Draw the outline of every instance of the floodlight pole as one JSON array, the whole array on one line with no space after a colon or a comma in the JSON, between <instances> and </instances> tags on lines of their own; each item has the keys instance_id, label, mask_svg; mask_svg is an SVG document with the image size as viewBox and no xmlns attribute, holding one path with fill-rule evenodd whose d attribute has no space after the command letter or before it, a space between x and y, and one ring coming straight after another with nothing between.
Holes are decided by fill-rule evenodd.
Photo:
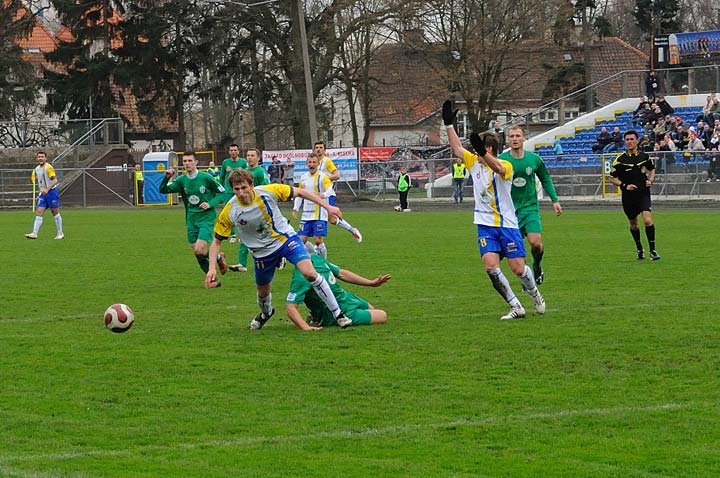
<instances>
[{"instance_id":1,"label":"floodlight pole","mask_svg":"<svg viewBox=\"0 0 720 478\"><path fill-rule=\"evenodd\" d=\"M306 99L311 143L314 145L317 140L317 126L313 90L309 59L307 36L306 30L303 0L297 0L298 16L300 32L305 81Z\"/></svg>"}]
</instances>

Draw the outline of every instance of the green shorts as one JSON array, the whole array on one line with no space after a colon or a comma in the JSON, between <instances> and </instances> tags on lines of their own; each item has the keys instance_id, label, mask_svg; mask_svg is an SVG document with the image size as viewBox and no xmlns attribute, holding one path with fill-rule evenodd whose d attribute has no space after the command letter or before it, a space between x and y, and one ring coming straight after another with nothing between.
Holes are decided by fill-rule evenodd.
<instances>
[{"instance_id":1,"label":"green shorts","mask_svg":"<svg viewBox=\"0 0 720 478\"><path fill-rule=\"evenodd\" d=\"M346 316L351 319L354 325L370 325L372 317L369 308L369 303L363 299L348 292L347 291L339 304L341 309ZM329 310L324 308L321 326L328 326L337 325Z\"/></svg>"},{"instance_id":2,"label":"green shorts","mask_svg":"<svg viewBox=\"0 0 720 478\"><path fill-rule=\"evenodd\" d=\"M525 210L523 211L517 211L518 225L523 237L530 233L542 234L542 225L539 211L535 210Z\"/></svg>"},{"instance_id":3,"label":"green shorts","mask_svg":"<svg viewBox=\"0 0 720 478\"><path fill-rule=\"evenodd\" d=\"M187 239L190 244L194 244L197 240L202 240L209 243L213 241L213 233L215 222L215 214L192 214L187 216L186 221L186 229Z\"/></svg>"}]
</instances>

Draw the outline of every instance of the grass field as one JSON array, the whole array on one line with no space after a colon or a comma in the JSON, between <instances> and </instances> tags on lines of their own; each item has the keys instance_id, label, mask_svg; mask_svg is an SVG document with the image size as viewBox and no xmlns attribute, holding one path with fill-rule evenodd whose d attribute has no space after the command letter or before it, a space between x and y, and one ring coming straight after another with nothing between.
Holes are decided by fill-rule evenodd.
<instances>
[{"instance_id":1,"label":"grass field","mask_svg":"<svg viewBox=\"0 0 720 478\"><path fill-rule=\"evenodd\" d=\"M225 275L221 289L204 290L200 272L185 240L181 210L63 210L67 240L52 241L56 229L48 214L37 242L24 239L32 224L32 212L0 212L0 256L0 477L497 477L703 477L720 475L720 410L718 406L720 343L717 247L720 211L655 211L661 262L638 261L621 211L567 211L560 219L545 214L546 282L542 287L549 308L544 317L535 316L527 296L528 319L501 323L506 306L492 288L479 260L471 212L347 212L347 218L362 229L366 241L359 245L335 227L329 232L330 259L367 276L390 271L394 279L383 288L359 290L360 295L389 312L388 325L305 333L275 316L261 332L250 332L246 325L257 312L251 274ZM103 329L102 312L113 302L128 303L136 313L136 325L127 334L112 334ZM287 270L276 275L274 303L281 310L291 274ZM234 256L236 246L224 246Z\"/></svg>"}]
</instances>

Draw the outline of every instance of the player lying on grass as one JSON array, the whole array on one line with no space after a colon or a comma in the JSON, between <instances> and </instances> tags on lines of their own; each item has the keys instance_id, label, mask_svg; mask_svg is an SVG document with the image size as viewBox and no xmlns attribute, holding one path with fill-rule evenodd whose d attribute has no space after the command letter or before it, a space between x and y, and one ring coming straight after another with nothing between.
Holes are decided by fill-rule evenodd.
<instances>
[{"instance_id":1,"label":"player lying on grass","mask_svg":"<svg viewBox=\"0 0 720 478\"><path fill-rule=\"evenodd\" d=\"M207 273L209 269L208 244L212 239L212 233L216 218L215 206L221 203L224 198L224 188L207 173L199 171L197 167L198 163L193 151L183 153L182 160L186 173L171 181L175 171L172 167L166 171L158 190L164 194L179 193L182 198L186 212L186 231L187 239L192 248L198 263L203 272ZM228 268L223 254L219 258L216 253L215 262L219 261L221 274L225 274ZM208 287L218 287L222 284L216 278Z\"/></svg>"},{"instance_id":2,"label":"player lying on grass","mask_svg":"<svg viewBox=\"0 0 720 478\"><path fill-rule=\"evenodd\" d=\"M363 299L344 289L337 281L339 279L348 283L371 287L378 287L389 281L391 277L389 274L382 274L373 279L368 279L358 274L329 262L319 254L313 253L310 257L315 269L329 284L341 308L347 317L351 319L353 325L367 325L384 324L387 320L387 313L374 307ZM335 323L332 314L315 292L310 282L296 269L293 273L289 292L286 299L286 314L295 325L303 330L319 330L324 326L330 326ZM308 323L303 318L297 306L302 303L306 304L310 312Z\"/></svg>"},{"instance_id":3,"label":"player lying on grass","mask_svg":"<svg viewBox=\"0 0 720 478\"><path fill-rule=\"evenodd\" d=\"M294 265L311 284L314 290L331 312L334 319L339 326L344 328L352 324L351 320L344 315L328 283L315 269L300 239L279 209L278 201L290 201L296 196L314 202L327 210L331 216L343 217L340 209L330 205L323 199L309 192L282 184L272 184L254 187L251 173L243 170L235 170L230 175L229 181L235 196L225 205L217 220L214 230L215 235L211 247L211 260L205 283L208 288L217 280L217 256L220 252L221 242L230 237L234 225L241 242L247 246L254 259L254 271L257 290L257 302L261 312L250 322L250 329L260 330L275 312L272 302L272 281L277 266L283 258Z\"/></svg>"},{"instance_id":4,"label":"player lying on grass","mask_svg":"<svg viewBox=\"0 0 720 478\"><path fill-rule=\"evenodd\" d=\"M498 159L498 140L492 133L486 133L481 136L473 132L470 137L471 143L477 154L472 153L464 148L453 126L457 110L453 111L450 101L445 101L442 108L443 121L447 132L448 139L454 155L462 159L473 180L473 188L475 204L474 213L474 222L477 228L478 244L485 269L495 289L511 307L508 313L500 317L503 320L525 318L525 310L510 286L509 282L500 268L500 260L505 256L511 270L519 279L523 288L533 299L536 311L540 314L545 313L545 302L536 285L532 270L525 263L525 252L523 239L518 228L518 223L511 195L513 168L510 162Z\"/></svg>"}]
</instances>

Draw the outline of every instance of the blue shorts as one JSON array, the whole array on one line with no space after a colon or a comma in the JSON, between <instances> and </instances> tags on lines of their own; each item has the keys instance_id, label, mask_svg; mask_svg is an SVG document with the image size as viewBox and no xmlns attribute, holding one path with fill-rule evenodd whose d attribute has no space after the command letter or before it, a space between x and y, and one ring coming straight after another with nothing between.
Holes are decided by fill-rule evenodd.
<instances>
[{"instance_id":1,"label":"blue shorts","mask_svg":"<svg viewBox=\"0 0 720 478\"><path fill-rule=\"evenodd\" d=\"M39 208L51 208L51 209L60 207L60 198L57 189L52 188L47 194L38 197L37 206Z\"/></svg>"},{"instance_id":2,"label":"blue shorts","mask_svg":"<svg viewBox=\"0 0 720 478\"><path fill-rule=\"evenodd\" d=\"M337 199L335 195L334 195L327 198L327 201L330 205L335 206L336 204L336 199Z\"/></svg>"},{"instance_id":3,"label":"blue shorts","mask_svg":"<svg viewBox=\"0 0 720 478\"><path fill-rule=\"evenodd\" d=\"M300 236L309 237L327 237L327 221L319 220L311 220L309 221L301 221L299 225L299 230L297 234Z\"/></svg>"},{"instance_id":4,"label":"blue shorts","mask_svg":"<svg viewBox=\"0 0 720 478\"><path fill-rule=\"evenodd\" d=\"M267 256L260 258L254 258L254 265L255 281L257 285L265 285L271 283L276 269L282 258L284 258L294 265L303 260L310 258L302 242L298 236L294 235L289 238L278 250Z\"/></svg>"},{"instance_id":5,"label":"blue shorts","mask_svg":"<svg viewBox=\"0 0 720 478\"><path fill-rule=\"evenodd\" d=\"M481 256L489 252L498 253L502 257L506 257L510 259L524 257L526 256L523 239L518 229L513 228L495 227L481 225L477 225L478 245L480 250Z\"/></svg>"}]
</instances>

